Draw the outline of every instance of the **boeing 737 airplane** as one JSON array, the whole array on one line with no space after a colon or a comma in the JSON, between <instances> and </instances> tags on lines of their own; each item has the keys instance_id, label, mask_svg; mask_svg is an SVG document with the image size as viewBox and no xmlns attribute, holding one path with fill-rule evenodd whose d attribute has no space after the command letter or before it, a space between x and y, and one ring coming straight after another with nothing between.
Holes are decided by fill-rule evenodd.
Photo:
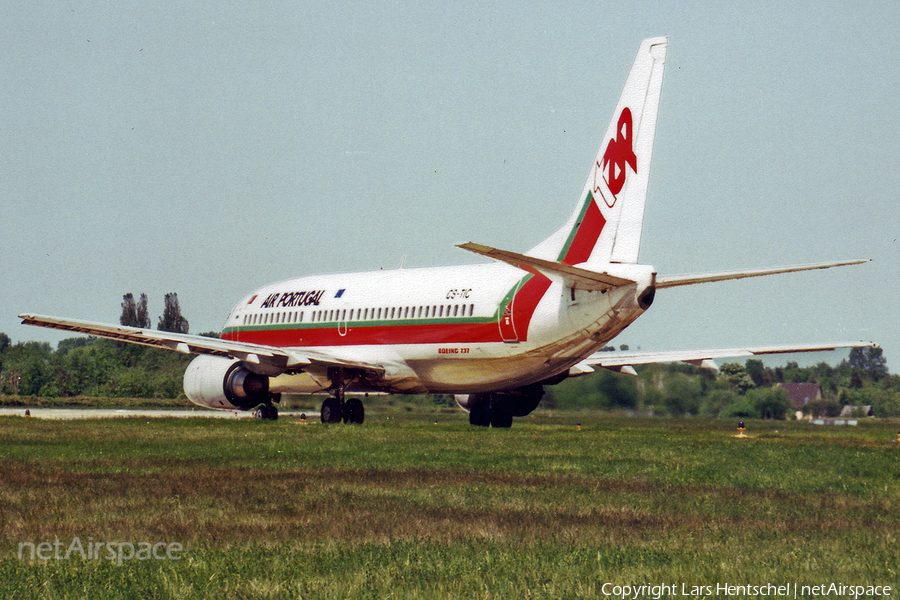
<instances>
[{"instance_id":1,"label":"boeing 737 airplane","mask_svg":"<svg viewBox=\"0 0 900 600\"><path fill-rule=\"evenodd\" d=\"M484 264L312 276L270 284L250 293L233 308L218 339L28 314L19 315L25 324L67 330L197 355L184 374L184 391L192 402L211 409L257 410L257 417L275 419L281 394L325 394L320 413L322 422L363 422L362 400L344 395L376 393L454 394L474 426L510 427L514 417L532 413L543 396L543 386L592 371L596 366L634 374L633 365L681 360L712 368L716 358L821 350L870 344L852 343L643 353L598 351L650 307L657 290L686 285L863 263L859 260L685 276L658 276L654 268L637 262L668 38L643 40L574 212L563 226L533 249L522 254L467 242L459 247L494 260Z\"/></svg>"}]
</instances>

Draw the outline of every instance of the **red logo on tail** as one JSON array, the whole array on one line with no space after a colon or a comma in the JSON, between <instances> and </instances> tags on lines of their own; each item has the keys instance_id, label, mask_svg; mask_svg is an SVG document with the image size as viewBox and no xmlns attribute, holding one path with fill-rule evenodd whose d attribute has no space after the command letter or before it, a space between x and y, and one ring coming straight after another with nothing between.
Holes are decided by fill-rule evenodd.
<instances>
[{"instance_id":1,"label":"red logo on tail","mask_svg":"<svg viewBox=\"0 0 900 600\"><path fill-rule=\"evenodd\" d=\"M601 169L609 169L607 174L604 178L613 195L617 196L623 187L626 179L625 165L628 164L636 174L637 165L636 156L633 149L632 130L632 113L627 106L620 115L617 126L617 137L610 140L603 158L603 166L597 165Z\"/></svg>"}]
</instances>

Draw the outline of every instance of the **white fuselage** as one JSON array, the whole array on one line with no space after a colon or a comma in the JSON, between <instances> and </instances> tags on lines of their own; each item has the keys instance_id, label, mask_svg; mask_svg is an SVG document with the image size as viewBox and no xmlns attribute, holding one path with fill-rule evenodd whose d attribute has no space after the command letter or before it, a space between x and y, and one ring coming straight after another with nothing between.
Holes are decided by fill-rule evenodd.
<instances>
[{"instance_id":1,"label":"white fuselage","mask_svg":"<svg viewBox=\"0 0 900 600\"><path fill-rule=\"evenodd\" d=\"M409 393L473 393L511 389L545 380L565 371L617 335L644 311L636 297L650 282L651 267L629 264L629 274L641 283L614 288L604 292L574 290L540 275L534 275L502 263L486 264L314 276L280 282L260 288L242 300L231 313L221 336L225 339L293 349L382 366L384 373L377 378L359 378L348 388L354 391ZM271 379L270 390L274 393L311 393L329 389L334 381L332 369L305 368L300 372L282 374Z\"/></svg>"}]
</instances>

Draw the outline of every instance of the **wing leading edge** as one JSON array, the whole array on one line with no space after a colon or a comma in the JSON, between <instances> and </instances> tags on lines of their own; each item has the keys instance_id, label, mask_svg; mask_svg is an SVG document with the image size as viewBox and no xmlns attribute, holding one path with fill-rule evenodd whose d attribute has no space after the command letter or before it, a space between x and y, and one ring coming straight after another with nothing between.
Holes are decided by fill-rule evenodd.
<instances>
[{"instance_id":1,"label":"wing leading edge","mask_svg":"<svg viewBox=\"0 0 900 600\"><path fill-rule=\"evenodd\" d=\"M300 371L311 365L340 367L379 372L383 372L383 366L353 361L348 361L321 353L305 351L301 353L278 347L224 340L199 336L62 318L27 314L19 314L23 324L74 332L194 355L203 354L236 359L245 363L250 370L267 375L276 375L290 371Z\"/></svg>"}]
</instances>

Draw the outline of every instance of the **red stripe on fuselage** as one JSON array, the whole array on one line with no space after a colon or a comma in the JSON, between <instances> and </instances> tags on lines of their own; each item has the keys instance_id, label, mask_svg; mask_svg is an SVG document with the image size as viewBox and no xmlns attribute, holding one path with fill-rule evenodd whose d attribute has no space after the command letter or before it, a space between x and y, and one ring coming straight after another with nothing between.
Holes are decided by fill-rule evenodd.
<instances>
[{"instance_id":1,"label":"red stripe on fuselage","mask_svg":"<svg viewBox=\"0 0 900 600\"><path fill-rule=\"evenodd\" d=\"M551 280L541 275L531 275L515 294L512 304L512 316L514 327L520 341L526 341L531 320L538 305L551 285Z\"/></svg>"},{"instance_id":2,"label":"red stripe on fuselage","mask_svg":"<svg viewBox=\"0 0 900 600\"><path fill-rule=\"evenodd\" d=\"M588 204L580 222L576 226L576 232L562 262L569 265L575 265L588 260L605 225L606 221L593 198L589 196L587 200ZM527 279L515 295L513 302L513 322L522 342L527 340L527 332L535 311L538 305L551 285L551 281L542 275L533 275Z\"/></svg>"},{"instance_id":3,"label":"red stripe on fuselage","mask_svg":"<svg viewBox=\"0 0 900 600\"><path fill-rule=\"evenodd\" d=\"M231 329L223 332L222 339L280 347L313 346L391 345L406 344L453 344L501 342L498 324L493 320L485 322L393 324L368 325L364 323L350 323L339 327L335 322L319 327L306 326L296 327L287 326L276 329Z\"/></svg>"},{"instance_id":4,"label":"red stripe on fuselage","mask_svg":"<svg viewBox=\"0 0 900 600\"><path fill-rule=\"evenodd\" d=\"M593 198L589 196L586 210L581 222L576 225L577 230L571 244L562 260L564 264L573 265L585 262L589 259L605 225L606 221Z\"/></svg>"}]
</instances>

